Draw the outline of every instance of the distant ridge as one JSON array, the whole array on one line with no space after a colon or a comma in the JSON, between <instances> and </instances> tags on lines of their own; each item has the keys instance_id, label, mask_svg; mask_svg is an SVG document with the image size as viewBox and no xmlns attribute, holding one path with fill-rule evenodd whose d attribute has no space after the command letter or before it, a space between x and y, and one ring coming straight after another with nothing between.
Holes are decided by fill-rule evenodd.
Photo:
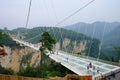
<instances>
[{"instance_id":1,"label":"distant ridge","mask_svg":"<svg viewBox=\"0 0 120 80\"><path fill-rule=\"evenodd\" d=\"M94 38L102 39L101 38L103 32L104 26L106 23L106 28L105 35L107 35L107 34L118 26L120 25L120 22L110 22L112 23L108 22L102 22L98 21L90 24L82 22L81 22L74 24L62 27L69 30L77 31L76 32L82 33L88 36L91 36L93 32L93 31L95 27L95 33Z\"/></svg>"}]
</instances>

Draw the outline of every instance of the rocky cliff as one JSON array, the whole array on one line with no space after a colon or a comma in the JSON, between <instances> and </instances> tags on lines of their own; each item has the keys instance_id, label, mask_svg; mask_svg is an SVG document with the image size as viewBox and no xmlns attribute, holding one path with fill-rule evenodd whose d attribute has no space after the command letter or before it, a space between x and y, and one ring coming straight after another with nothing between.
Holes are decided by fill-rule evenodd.
<instances>
[{"instance_id":1,"label":"rocky cliff","mask_svg":"<svg viewBox=\"0 0 120 80\"><path fill-rule=\"evenodd\" d=\"M8 47L5 46L4 48L8 54L7 56L3 57L0 59L1 63L2 66L6 68L10 68L14 70L15 72L19 71L20 67L26 67L29 61L30 65L34 65L35 66L39 64L40 60L40 52L38 51L36 51L32 49L27 47L19 49L15 48L16 49L10 49L12 48ZM32 56L29 56L30 55Z\"/></svg>"},{"instance_id":2,"label":"rocky cliff","mask_svg":"<svg viewBox=\"0 0 120 80\"><path fill-rule=\"evenodd\" d=\"M87 40L84 40L80 42L74 41L69 40L71 39L65 38L62 43L62 49L67 52L74 53L80 53L84 55L84 53L86 50L87 44ZM59 42L57 42L55 46L55 50L61 50L61 43Z\"/></svg>"}]
</instances>

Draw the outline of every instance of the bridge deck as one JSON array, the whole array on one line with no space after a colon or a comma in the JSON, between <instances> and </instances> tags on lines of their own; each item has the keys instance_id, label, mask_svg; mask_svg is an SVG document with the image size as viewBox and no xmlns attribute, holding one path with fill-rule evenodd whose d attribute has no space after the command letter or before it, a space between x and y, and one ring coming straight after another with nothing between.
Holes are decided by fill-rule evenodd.
<instances>
[{"instance_id":1,"label":"bridge deck","mask_svg":"<svg viewBox=\"0 0 120 80\"><path fill-rule=\"evenodd\" d=\"M50 56L50 57L58 62L62 63L61 64L74 72L79 75L92 75L94 79L95 78L96 78L100 76L101 76L101 74L105 76L106 75L107 76L111 74L111 72L116 72L120 71L120 67L104 63L95 61L93 60L83 58L79 57L78 57L71 55L61 52L56 52L53 54L48 55ZM88 71L87 66L90 64L88 63L92 63L92 66L95 66L95 69L91 68L90 67ZM96 71L99 70L99 72Z\"/></svg>"},{"instance_id":2,"label":"bridge deck","mask_svg":"<svg viewBox=\"0 0 120 80\"><path fill-rule=\"evenodd\" d=\"M39 50L40 46L36 44L32 44L24 41L12 38L12 39L18 43L22 44L28 47L32 48L36 50Z\"/></svg>"}]
</instances>

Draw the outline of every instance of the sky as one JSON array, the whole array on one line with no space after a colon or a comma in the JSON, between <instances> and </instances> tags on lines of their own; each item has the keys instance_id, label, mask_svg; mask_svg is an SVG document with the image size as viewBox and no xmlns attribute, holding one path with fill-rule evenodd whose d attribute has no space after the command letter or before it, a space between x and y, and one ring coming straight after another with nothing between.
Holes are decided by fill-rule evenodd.
<instances>
[{"instance_id":1,"label":"sky","mask_svg":"<svg viewBox=\"0 0 120 80\"><path fill-rule=\"evenodd\" d=\"M39 26L53 26L58 22L59 22L77 10L82 7L86 4L92 0L32 0L32 4L31 9L28 26L27 28L31 28ZM95 0L95 1L85 8L67 20L62 23L56 26L60 27L80 22L92 23L98 21L115 22L120 22L120 0ZM30 0L0 0L0 29L2 29L5 27L7 27L9 29L14 29L20 27L25 27L26 19L28 13L28 9L29 3Z\"/></svg>"}]
</instances>

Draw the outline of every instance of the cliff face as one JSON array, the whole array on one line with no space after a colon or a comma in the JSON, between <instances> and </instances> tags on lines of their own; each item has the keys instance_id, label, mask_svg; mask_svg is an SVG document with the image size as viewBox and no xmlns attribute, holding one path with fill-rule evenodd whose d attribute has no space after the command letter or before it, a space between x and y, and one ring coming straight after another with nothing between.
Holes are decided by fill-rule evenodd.
<instances>
[{"instance_id":1,"label":"cliff face","mask_svg":"<svg viewBox=\"0 0 120 80\"><path fill-rule=\"evenodd\" d=\"M66 38L63 40L62 47L62 49L67 52L74 53L80 53L85 54L83 53L86 49L87 43L87 40L84 40L79 42L75 41L71 41L70 39ZM55 46L55 50L60 50L61 48L61 43L59 42L57 42Z\"/></svg>"},{"instance_id":2,"label":"cliff face","mask_svg":"<svg viewBox=\"0 0 120 80\"><path fill-rule=\"evenodd\" d=\"M40 60L40 52L38 51L36 51L30 48L26 47L21 49L17 49L17 48L13 50L9 47L4 47L4 48L8 54L7 56L3 57L0 59L1 63L2 66L6 68L10 68L14 70L15 72L19 71L20 67L26 67L28 60L30 63L30 65L34 65L34 66L38 65L38 64ZM31 55L31 57L29 58L26 56Z\"/></svg>"}]
</instances>

